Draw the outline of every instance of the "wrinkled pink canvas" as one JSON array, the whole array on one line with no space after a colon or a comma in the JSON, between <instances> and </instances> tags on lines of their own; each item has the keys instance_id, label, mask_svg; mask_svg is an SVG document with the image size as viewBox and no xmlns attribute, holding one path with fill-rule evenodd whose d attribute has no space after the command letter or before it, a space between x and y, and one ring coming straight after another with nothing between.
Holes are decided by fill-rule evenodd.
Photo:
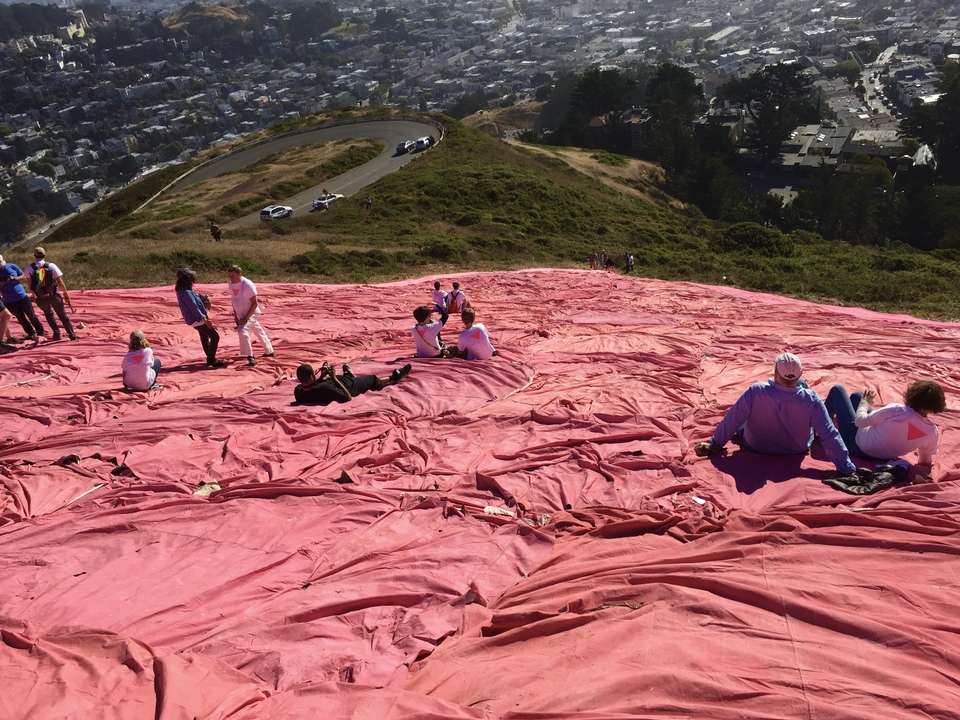
<instances>
[{"instance_id":1,"label":"wrinkled pink canvas","mask_svg":"<svg viewBox=\"0 0 960 720\"><path fill-rule=\"evenodd\" d=\"M0 358L0 718L111 718L558 718L950 718L960 709L960 623L956 616L960 543L957 371L960 325L819 305L722 287L663 282L596 271L534 270L440 276L373 286L258 284L265 327L277 352L251 369L240 355L225 278L200 275L198 290L210 294L227 369L206 369L196 331L182 323L172 288L72 292L80 341L39 344ZM693 452L750 383L770 378L775 355L788 350L802 358L805 379L823 397L833 384L878 389L877 405L897 402L912 379L935 379L948 393L932 484L900 486L860 498L820 483L834 468L817 442L808 456L766 457L731 448L727 458L697 458ZM488 361L413 359L412 309L428 302L434 280L458 280L501 354ZM399 384L327 408L293 404L295 368L324 360L383 376L410 361L414 371ZM131 330L143 329L162 364L159 391L122 391L119 366ZM464 326L455 315L441 333L452 344Z\"/></svg>"}]
</instances>

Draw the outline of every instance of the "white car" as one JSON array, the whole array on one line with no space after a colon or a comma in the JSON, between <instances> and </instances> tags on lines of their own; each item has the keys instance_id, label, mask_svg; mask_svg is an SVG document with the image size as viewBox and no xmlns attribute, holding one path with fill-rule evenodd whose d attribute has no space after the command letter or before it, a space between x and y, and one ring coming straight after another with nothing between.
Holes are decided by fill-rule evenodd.
<instances>
[{"instance_id":1,"label":"white car","mask_svg":"<svg viewBox=\"0 0 960 720\"><path fill-rule=\"evenodd\" d=\"M260 215L260 220L278 219L291 217L293 213L293 209L288 206L274 205L270 205L261 210Z\"/></svg>"},{"instance_id":2,"label":"white car","mask_svg":"<svg viewBox=\"0 0 960 720\"><path fill-rule=\"evenodd\" d=\"M431 147L433 143L433 136L423 136L425 137L418 138L415 144L415 149L421 152Z\"/></svg>"},{"instance_id":3,"label":"white car","mask_svg":"<svg viewBox=\"0 0 960 720\"><path fill-rule=\"evenodd\" d=\"M399 143L396 149L397 154L405 154L413 151L416 147L416 143L411 140L407 140Z\"/></svg>"},{"instance_id":4,"label":"white car","mask_svg":"<svg viewBox=\"0 0 960 720\"><path fill-rule=\"evenodd\" d=\"M328 209L330 204L338 200L343 199L344 195L333 193L324 193L319 196L316 201L313 202L313 210L324 210Z\"/></svg>"}]
</instances>

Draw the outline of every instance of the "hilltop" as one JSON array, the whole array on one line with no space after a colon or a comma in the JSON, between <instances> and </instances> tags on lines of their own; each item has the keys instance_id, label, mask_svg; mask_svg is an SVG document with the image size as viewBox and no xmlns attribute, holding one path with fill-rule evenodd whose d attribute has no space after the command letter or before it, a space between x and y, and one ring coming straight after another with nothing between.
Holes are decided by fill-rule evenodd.
<instances>
[{"instance_id":1,"label":"hilltop","mask_svg":"<svg viewBox=\"0 0 960 720\"><path fill-rule=\"evenodd\" d=\"M239 29L245 27L251 19L251 14L244 6L230 5L221 5L192 2L163 19L163 24L167 29L184 33L193 36L209 33L212 25L221 29L232 27Z\"/></svg>"},{"instance_id":2,"label":"hilltop","mask_svg":"<svg viewBox=\"0 0 960 720\"><path fill-rule=\"evenodd\" d=\"M168 283L174 269L185 264L215 271L237 261L257 279L277 281L372 282L440 272L538 267L583 268L590 250L604 250L621 265L625 252L635 255L637 273L648 277L729 285L804 298L947 319L960 317L960 303L952 290L960 279L960 271L947 252L923 253L908 248L859 246L827 241L803 230L786 235L753 223L723 224L709 220L693 206L682 206L659 186L655 167L613 154L506 143L446 117L437 116L447 127L444 141L414 162L368 187L378 201L368 216L352 201L333 206L328 212L227 231L225 243L213 244L205 230L211 216L221 222L268 201L283 202L286 183L298 183L309 170L314 184L343 171L344 163L363 161L347 145L319 150L338 169L325 176L320 154L312 166L290 164L295 153L273 158L273 168L251 168L239 175L265 172L253 193L220 190L226 177L195 187L179 199L168 198L136 216L130 212L185 169L181 166L165 170L129 187L56 232L48 242L57 246L56 259L78 285L88 287L148 286ZM300 126L353 115L352 110L297 120Z\"/></svg>"}]
</instances>

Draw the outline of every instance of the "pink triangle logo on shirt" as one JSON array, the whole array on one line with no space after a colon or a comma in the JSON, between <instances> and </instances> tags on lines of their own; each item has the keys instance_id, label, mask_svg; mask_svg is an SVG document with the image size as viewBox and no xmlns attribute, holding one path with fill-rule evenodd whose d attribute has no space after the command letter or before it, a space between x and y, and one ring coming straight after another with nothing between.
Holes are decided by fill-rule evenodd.
<instances>
[{"instance_id":1,"label":"pink triangle logo on shirt","mask_svg":"<svg viewBox=\"0 0 960 720\"><path fill-rule=\"evenodd\" d=\"M144 356L139 354L133 356L133 359L137 365L143 362Z\"/></svg>"},{"instance_id":2,"label":"pink triangle logo on shirt","mask_svg":"<svg viewBox=\"0 0 960 720\"><path fill-rule=\"evenodd\" d=\"M477 330L472 333L471 333L470 337L473 339L478 340L482 337L482 335L481 331Z\"/></svg>"},{"instance_id":3,"label":"pink triangle logo on shirt","mask_svg":"<svg viewBox=\"0 0 960 720\"><path fill-rule=\"evenodd\" d=\"M235 288L237 289L232 289L232 292L234 296L237 296L239 293L239 288Z\"/></svg>"},{"instance_id":4,"label":"pink triangle logo on shirt","mask_svg":"<svg viewBox=\"0 0 960 720\"><path fill-rule=\"evenodd\" d=\"M907 438L909 440L919 439L925 437L925 434L922 430L911 423L908 423L908 427Z\"/></svg>"}]
</instances>

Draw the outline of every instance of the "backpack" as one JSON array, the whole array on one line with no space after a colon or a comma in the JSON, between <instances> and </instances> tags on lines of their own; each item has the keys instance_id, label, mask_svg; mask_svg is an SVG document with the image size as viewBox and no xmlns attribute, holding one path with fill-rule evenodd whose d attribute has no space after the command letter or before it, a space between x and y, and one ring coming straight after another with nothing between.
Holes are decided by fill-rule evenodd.
<instances>
[{"instance_id":1,"label":"backpack","mask_svg":"<svg viewBox=\"0 0 960 720\"><path fill-rule=\"evenodd\" d=\"M30 277L30 288L37 298L45 298L53 296L57 291L57 287L55 277L47 264L39 265L36 263L32 263L33 272Z\"/></svg>"}]
</instances>

